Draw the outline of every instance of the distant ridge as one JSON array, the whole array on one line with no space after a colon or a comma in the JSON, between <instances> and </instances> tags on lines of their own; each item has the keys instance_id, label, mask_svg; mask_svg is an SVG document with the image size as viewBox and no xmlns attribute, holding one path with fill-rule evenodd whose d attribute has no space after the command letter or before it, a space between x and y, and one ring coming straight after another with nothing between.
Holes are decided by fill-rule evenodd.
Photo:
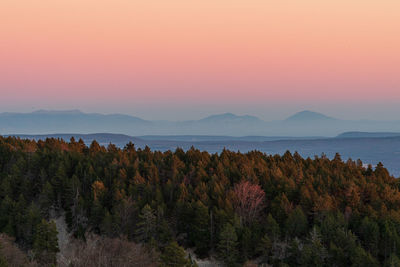
<instances>
[{"instance_id":1,"label":"distant ridge","mask_svg":"<svg viewBox=\"0 0 400 267\"><path fill-rule=\"evenodd\" d=\"M336 138L377 138L396 137L400 137L400 133L394 132L365 132L354 131L350 132L346 132L338 135Z\"/></svg>"},{"instance_id":2,"label":"distant ridge","mask_svg":"<svg viewBox=\"0 0 400 267\"><path fill-rule=\"evenodd\" d=\"M54 114L58 115L65 114L82 114L84 113L77 109L69 110L47 110L41 109L39 110L33 111L32 114Z\"/></svg>"},{"instance_id":3,"label":"distant ridge","mask_svg":"<svg viewBox=\"0 0 400 267\"><path fill-rule=\"evenodd\" d=\"M287 118L285 121L289 122L304 121L331 121L336 120L335 118L327 116L321 113L306 110L297 113Z\"/></svg>"},{"instance_id":4,"label":"distant ridge","mask_svg":"<svg viewBox=\"0 0 400 267\"><path fill-rule=\"evenodd\" d=\"M240 116L232 113L225 113L221 114L218 114L209 116L198 121L203 122L219 122L224 121L222 122L231 121L237 121L246 122L244 121L253 122L262 122L262 120L255 116L245 115Z\"/></svg>"},{"instance_id":5,"label":"distant ridge","mask_svg":"<svg viewBox=\"0 0 400 267\"><path fill-rule=\"evenodd\" d=\"M197 120L171 121L164 120L160 121L148 120L129 115L117 114L86 113L75 109L70 110L39 110L29 113L0 113L0 134L4 135L13 133L26 134L69 133L103 133L110 132L133 136L154 135L166 136L170 135L213 136L233 136L237 137L250 136L288 136L305 137L316 136L335 137L341 133L353 131L366 132L400 132L400 121L345 120L333 118L320 113L306 110L295 114L284 120L265 121L255 116L247 115L238 115L231 113L225 113L213 115ZM205 139L202 137L194 139ZM258 138L250 138L253 140Z\"/></svg>"}]
</instances>

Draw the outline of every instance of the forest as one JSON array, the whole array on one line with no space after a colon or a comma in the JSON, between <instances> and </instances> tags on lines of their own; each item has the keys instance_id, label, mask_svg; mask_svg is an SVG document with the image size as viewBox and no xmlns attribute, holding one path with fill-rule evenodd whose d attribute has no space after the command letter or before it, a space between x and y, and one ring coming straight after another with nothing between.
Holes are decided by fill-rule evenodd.
<instances>
[{"instance_id":1,"label":"forest","mask_svg":"<svg viewBox=\"0 0 400 267\"><path fill-rule=\"evenodd\" d=\"M131 142L121 149L112 144L105 147L94 141L88 146L81 140L48 139L40 141L0 136L0 266L197 266L196 260L211 259L224 266L367 266L400 266L400 183L381 165L364 167L360 160L342 160L338 153L332 160L323 155L303 159L298 153L287 152L283 155L270 155L256 151L245 153L228 151L212 154L195 149L160 152L137 148ZM55 222L64 221L72 240L67 249L62 249L58 239L60 235Z\"/></svg>"}]
</instances>

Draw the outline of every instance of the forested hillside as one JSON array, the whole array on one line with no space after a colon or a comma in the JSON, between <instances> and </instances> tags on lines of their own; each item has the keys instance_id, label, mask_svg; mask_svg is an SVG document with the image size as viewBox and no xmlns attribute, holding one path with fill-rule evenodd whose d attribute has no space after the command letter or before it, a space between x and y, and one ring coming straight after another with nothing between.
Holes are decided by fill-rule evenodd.
<instances>
[{"instance_id":1,"label":"forested hillside","mask_svg":"<svg viewBox=\"0 0 400 267\"><path fill-rule=\"evenodd\" d=\"M125 248L143 245L143 254L152 259L147 262L138 255L123 262L115 259L119 256L128 258L126 250L109 256L114 258L110 266L144 266L159 264L163 266L195 266L194 262L184 254L183 248L193 250L198 258L212 257L229 266L240 266L249 261L278 266L400 266L400 201L399 182L380 164L375 168L364 168L361 161L342 161L338 154L332 161L324 156L304 159L297 154L286 153L282 156L273 156L254 151L244 154L225 150L219 154L211 154L194 149L162 152L138 149L131 143L120 149L111 144L106 149L94 141L88 148L82 141L49 139L38 142L13 138L0 138L0 231L5 235L0 240L0 266L8 266L10 258L2 247L10 246L10 238L14 238L19 248L13 247L13 251L27 254L26 264L56 265L57 243L57 232L53 219L64 215L69 231L80 241L80 247L94 238L102 238L103 242ZM82 266L82 262L73 262L71 257L71 266ZM94 253L86 248L80 252Z\"/></svg>"}]
</instances>

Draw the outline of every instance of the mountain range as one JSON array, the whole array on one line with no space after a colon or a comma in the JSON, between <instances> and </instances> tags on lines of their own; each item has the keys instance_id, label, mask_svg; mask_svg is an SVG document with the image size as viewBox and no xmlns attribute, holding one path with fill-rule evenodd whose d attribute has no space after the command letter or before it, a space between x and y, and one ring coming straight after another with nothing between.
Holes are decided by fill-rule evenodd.
<instances>
[{"instance_id":1,"label":"mountain range","mask_svg":"<svg viewBox=\"0 0 400 267\"><path fill-rule=\"evenodd\" d=\"M291 116L284 120L266 121L254 116L245 115L241 116L230 113L212 115L199 120L173 121L151 121L128 115L118 114L85 113L78 110L52 111L39 110L31 113L0 113L0 134L34 134L65 133L80 133L84 134L102 132L108 132L135 136L148 135L195 135L254 136L283 136L288 137L295 136L299 137L320 136L332 137L344 132L354 131L369 132L400 132L400 121L386 121L344 120L333 118L320 113L309 111L302 111Z\"/></svg>"}]
</instances>

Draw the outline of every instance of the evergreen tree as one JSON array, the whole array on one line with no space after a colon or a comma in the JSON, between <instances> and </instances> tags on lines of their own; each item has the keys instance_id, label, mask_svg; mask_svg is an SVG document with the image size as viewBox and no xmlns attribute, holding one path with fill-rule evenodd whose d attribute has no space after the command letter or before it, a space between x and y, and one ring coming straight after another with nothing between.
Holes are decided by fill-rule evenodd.
<instances>
[{"instance_id":1,"label":"evergreen tree","mask_svg":"<svg viewBox=\"0 0 400 267\"><path fill-rule=\"evenodd\" d=\"M219 255L221 260L228 266L233 266L237 262L238 250L237 251L238 241L237 243L238 238L235 229L232 225L228 223L224 227L221 232L219 236L219 242L217 246Z\"/></svg>"},{"instance_id":2,"label":"evergreen tree","mask_svg":"<svg viewBox=\"0 0 400 267\"><path fill-rule=\"evenodd\" d=\"M161 262L161 266L166 267L190 267L194 266L191 261L187 258L186 259L186 254L183 248L179 246L177 242L173 241L168 244L165 248L163 253L161 254L160 258Z\"/></svg>"},{"instance_id":3,"label":"evergreen tree","mask_svg":"<svg viewBox=\"0 0 400 267\"><path fill-rule=\"evenodd\" d=\"M326 249L323 245L321 239L320 234L316 228L315 226L310 233L309 243L305 245L302 251L302 257L301 262L303 266L325 266L325 261L327 257L327 253Z\"/></svg>"},{"instance_id":4,"label":"evergreen tree","mask_svg":"<svg viewBox=\"0 0 400 267\"><path fill-rule=\"evenodd\" d=\"M147 204L146 204L141 211L140 215L139 216L140 221L137 225L136 236L137 234L137 239L142 242L147 242L155 238L156 230L156 219L155 211Z\"/></svg>"},{"instance_id":5,"label":"evergreen tree","mask_svg":"<svg viewBox=\"0 0 400 267\"><path fill-rule=\"evenodd\" d=\"M285 223L286 232L288 233L290 237L300 237L307 233L308 224L307 219L302 210L298 205L289 215Z\"/></svg>"},{"instance_id":6,"label":"evergreen tree","mask_svg":"<svg viewBox=\"0 0 400 267\"><path fill-rule=\"evenodd\" d=\"M193 231L192 239L195 245L196 249L196 254L202 256L206 256L209 249L210 241L209 223L210 219L208 209L201 201L197 201L195 205L193 225Z\"/></svg>"},{"instance_id":7,"label":"evergreen tree","mask_svg":"<svg viewBox=\"0 0 400 267\"><path fill-rule=\"evenodd\" d=\"M57 235L58 233L54 222L47 222L46 220L42 220L36 227L36 233L33 248L35 255L35 257L39 263L46 265L49 264L56 264L56 254L59 252Z\"/></svg>"},{"instance_id":8,"label":"evergreen tree","mask_svg":"<svg viewBox=\"0 0 400 267\"><path fill-rule=\"evenodd\" d=\"M272 241L276 241L279 238L280 234L280 229L279 225L275 219L273 218L271 214L269 214L266 219L265 224L265 229L266 233Z\"/></svg>"},{"instance_id":9,"label":"evergreen tree","mask_svg":"<svg viewBox=\"0 0 400 267\"><path fill-rule=\"evenodd\" d=\"M271 253L272 243L269 236L266 233L263 238L260 241L257 247L257 253L259 253L262 259L263 264L264 263L268 263L269 257Z\"/></svg>"}]
</instances>

